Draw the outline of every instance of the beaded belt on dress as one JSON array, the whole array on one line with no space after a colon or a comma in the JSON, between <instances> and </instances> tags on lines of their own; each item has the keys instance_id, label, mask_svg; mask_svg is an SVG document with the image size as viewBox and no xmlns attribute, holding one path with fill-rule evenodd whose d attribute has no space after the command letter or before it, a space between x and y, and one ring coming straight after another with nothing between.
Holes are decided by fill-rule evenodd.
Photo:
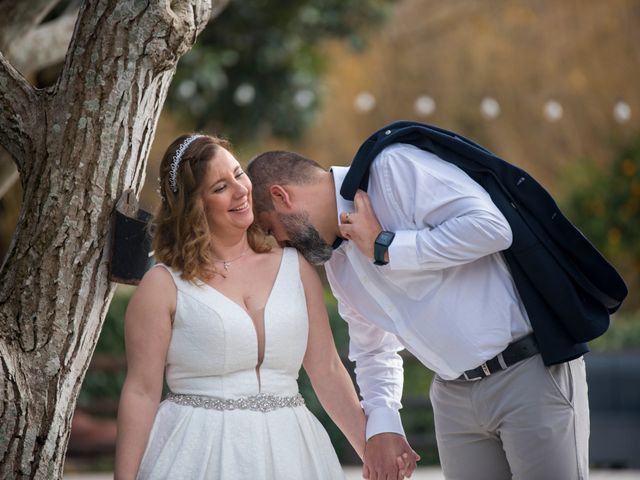
<instances>
[{"instance_id":1,"label":"beaded belt on dress","mask_svg":"<svg viewBox=\"0 0 640 480\"><path fill-rule=\"evenodd\" d=\"M234 399L223 399L215 397L196 395L192 395L169 393L165 399L184 406L189 406L217 410L250 410L254 411L267 412L282 408L302 406L305 404L304 398L299 393L293 396L285 397L262 393L255 395Z\"/></svg>"}]
</instances>

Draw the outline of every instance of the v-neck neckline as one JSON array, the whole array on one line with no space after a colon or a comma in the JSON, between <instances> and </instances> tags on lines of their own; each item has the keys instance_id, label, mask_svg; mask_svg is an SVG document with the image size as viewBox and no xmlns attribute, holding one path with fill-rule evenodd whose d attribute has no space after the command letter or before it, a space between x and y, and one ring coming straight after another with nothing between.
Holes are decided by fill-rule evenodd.
<instances>
[{"instance_id":1,"label":"v-neck neckline","mask_svg":"<svg viewBox=\"0 0 640 480\"><path fill-rule=\"evenodd\" d=\"M260 310L263 312L262 318L262 322L266 327L265 323L266 311L280 278L283 267L285 254L285 249L283 249L277 273L264 305ZM233 305L243 312L251 321L255 329L255 323L254 319L247 309L242 306L237 302L216 288L206 282L200 280L203 284L224 299L229 303Z\"/></svg>"}]
</instances>

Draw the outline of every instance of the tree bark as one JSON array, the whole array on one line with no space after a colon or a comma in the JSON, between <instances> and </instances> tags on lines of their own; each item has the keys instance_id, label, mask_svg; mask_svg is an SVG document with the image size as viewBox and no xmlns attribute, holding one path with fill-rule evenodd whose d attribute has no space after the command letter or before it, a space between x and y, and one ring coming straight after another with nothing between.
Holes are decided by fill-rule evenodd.
<instances>
[{"instance_id":1,"label":"tree bark","mask_svg":"<svg viewBox=\"0 0 640 480\"><path fill-rule=\"evenodd\" d=\"M0 55L0 142L12 154L20 170L24 199L16 232L0 274L0 478L61 478L73 408L115 287L108 281L110 220L115 201L126 187L140 191L149 150L161 109L179 57L189 49L210 18L212 0L95 0L83 2L60 79L52 89L35 91Z\"/></svg>"}]
</instances>

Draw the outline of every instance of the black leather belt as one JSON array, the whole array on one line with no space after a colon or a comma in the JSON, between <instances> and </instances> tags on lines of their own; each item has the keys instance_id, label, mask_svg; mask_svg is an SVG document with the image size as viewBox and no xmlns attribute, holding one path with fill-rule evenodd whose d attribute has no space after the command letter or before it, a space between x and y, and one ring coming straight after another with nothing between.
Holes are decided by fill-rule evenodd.
<instances>
[{"instance_id":1,"label":"black leather belt","mask_svg":"<svg viewBox=\"0 0 640 480\"><path fill-rule=\"evenodd\" d=\"M516 363L532 356L539 352L535 338L532 333L509 344L505 350L476 368L471 370L466 371L457 379L464 380L479 380L499 371L503 370Z\"/></svg>"}]
</instances>

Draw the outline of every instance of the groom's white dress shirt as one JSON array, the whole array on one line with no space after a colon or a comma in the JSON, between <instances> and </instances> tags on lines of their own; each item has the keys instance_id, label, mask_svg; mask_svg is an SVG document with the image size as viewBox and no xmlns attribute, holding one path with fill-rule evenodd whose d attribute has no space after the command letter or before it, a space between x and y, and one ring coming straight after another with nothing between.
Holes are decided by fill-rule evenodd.
<instances>
[{"instance_id":1,"label":"groom's white dress shirt","mask_svg":"<svg viewBox=\"0 0 640 480\"><path fill-rule=\"evenodd\" d=\"M327 276L338 303L339 313L348 322L350 338L350 359L356 362L356 373L367 418L367 438L382 432L404 433L398 412L401 406L403 371L398 351L406 348L426 366L445 379L453 379L500 353L510 342L531 332L530 323L501 253L511 245L511 228L485 190L460 169L432 154L407 144L394 144L383 150L371 165L368 193L382 229L393 231L396 235L389 249L389 265L380 267L362 254L352 242L343 242L326 265ZM354 212L354 205L339 195L348 167L333 167L338 212Z\"/></svg>"}]
</instances>

